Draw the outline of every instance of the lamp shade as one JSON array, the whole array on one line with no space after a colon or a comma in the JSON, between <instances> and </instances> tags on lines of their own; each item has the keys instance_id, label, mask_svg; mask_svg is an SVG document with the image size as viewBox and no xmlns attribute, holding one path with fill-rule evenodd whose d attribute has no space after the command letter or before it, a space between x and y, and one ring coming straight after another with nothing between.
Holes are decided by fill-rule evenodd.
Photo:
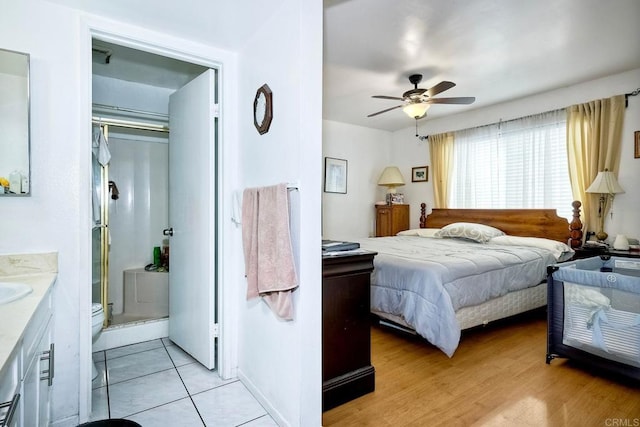
<instances>
[{"instance_id":1,"label":"lamp shade","mask_svg":"<svg viewBox=\"0 0 640 427\"><path fill-rule=\"evenodd\" d=\"M403 107L403 111L410 117L413 118L418 119L424 116L429 108L430 108L430 104L425 103L421 102L417 102L415 103L410 103Z\"/></svg>"},{"instance_id":2,"label":"lamp shade","mask_svg":"<svg viewBox=\"0 0 640 427\"><path fill-rule=\"evenodd\" d=\"M586 190L587 193L612 194L624 193L624 191L617 181L616 177L613 172L609 171L605 169L605 170L598 173L595 179L592 183Z\"/></svg>"},{"instance_id":3,"label":"lamp shade","mask_svg":"<svg viewBox=\"0 0 640 427\"><path fill-rule=\"evenodd\" d=\"M385 186L389 187L390 190L398 186L405 184L404 180L400 171L397 166L390 166L385 168L378 181L378 185Z\"/></svg>"}]
</instances>

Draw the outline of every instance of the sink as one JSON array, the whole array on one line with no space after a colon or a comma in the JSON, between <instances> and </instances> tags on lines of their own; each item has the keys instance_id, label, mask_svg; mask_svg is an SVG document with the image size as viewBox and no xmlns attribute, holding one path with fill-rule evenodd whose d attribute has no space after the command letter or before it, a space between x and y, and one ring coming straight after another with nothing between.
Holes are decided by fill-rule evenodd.
<instances>
[{"instance_id":1,"label":"sink","mask_svg":"<svg viewBox=\"0 0 640 427\"><path fill-rule=\"evenodd\" d=\"M5 304L22 298L32 292L33 289L28 285L20 283L4 282L0 282L0 304Z\"/></svg>"}]
</instances>

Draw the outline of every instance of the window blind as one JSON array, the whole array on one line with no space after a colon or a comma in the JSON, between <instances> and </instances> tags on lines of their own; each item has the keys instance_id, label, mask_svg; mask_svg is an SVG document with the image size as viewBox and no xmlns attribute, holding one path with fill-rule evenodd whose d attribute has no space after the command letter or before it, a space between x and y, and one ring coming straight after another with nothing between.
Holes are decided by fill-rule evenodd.
<instances>
[{"instance_id":1,"label":"window blind","mask_svg":"<svg viewBox=\"0 0 640 427\"><path fill-rule=\"evenodd\" d=\"M555 208L560 216L571 218L572 214L571 204L572 194L569 180L568 163L566 144L566 121L564 109L466 130L462 130L455 133L453 169L449 205L454 208L511 208L515 209L530 208Z\"/></svg>"}]
</instances>

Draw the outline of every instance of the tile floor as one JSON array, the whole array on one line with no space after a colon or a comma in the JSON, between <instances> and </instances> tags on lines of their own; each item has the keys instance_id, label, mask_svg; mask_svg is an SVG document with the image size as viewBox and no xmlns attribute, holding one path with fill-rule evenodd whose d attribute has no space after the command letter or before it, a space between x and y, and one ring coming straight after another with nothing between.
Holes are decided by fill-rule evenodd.
<instances>
[{"instance_id":1,"label":"tile floor","mask_svg":"<svg viewBox=\"0 0 640 427\"><path fill-rule=\"evenodd\" d=\"M168 339L164 338L93 353L99 375L93 382L91 421L112 418L125 418L136 422L143 426L237 426L258 427L278 425L238 379L223 381L215 371L209 371Z\"/></svg>"}]
</instances>

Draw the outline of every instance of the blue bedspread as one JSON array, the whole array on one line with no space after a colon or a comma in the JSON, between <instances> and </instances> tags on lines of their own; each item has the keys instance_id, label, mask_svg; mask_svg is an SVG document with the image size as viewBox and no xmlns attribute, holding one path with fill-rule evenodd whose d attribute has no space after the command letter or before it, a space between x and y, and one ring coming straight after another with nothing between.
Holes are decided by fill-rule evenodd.
<instances>
[{"instance_id":1,"label":"blue bedspread","mask_svg":"<svg viewBox=\"0 0 640 427\"><path fill-rule=\"evenodd\" d=\"M425 338L449 356L453 355L459 343L461 331L455 316L455 311L463 307L477 305L510 292L538 285L546 278L546 267L557 261L551 251L538 247L503 245L488 243L478 243L460 239L445 239L409 236L358 239L361 248L377 252L374 262L371 284L371 309L399 316Z\"/></svg>"}]
</instances>

